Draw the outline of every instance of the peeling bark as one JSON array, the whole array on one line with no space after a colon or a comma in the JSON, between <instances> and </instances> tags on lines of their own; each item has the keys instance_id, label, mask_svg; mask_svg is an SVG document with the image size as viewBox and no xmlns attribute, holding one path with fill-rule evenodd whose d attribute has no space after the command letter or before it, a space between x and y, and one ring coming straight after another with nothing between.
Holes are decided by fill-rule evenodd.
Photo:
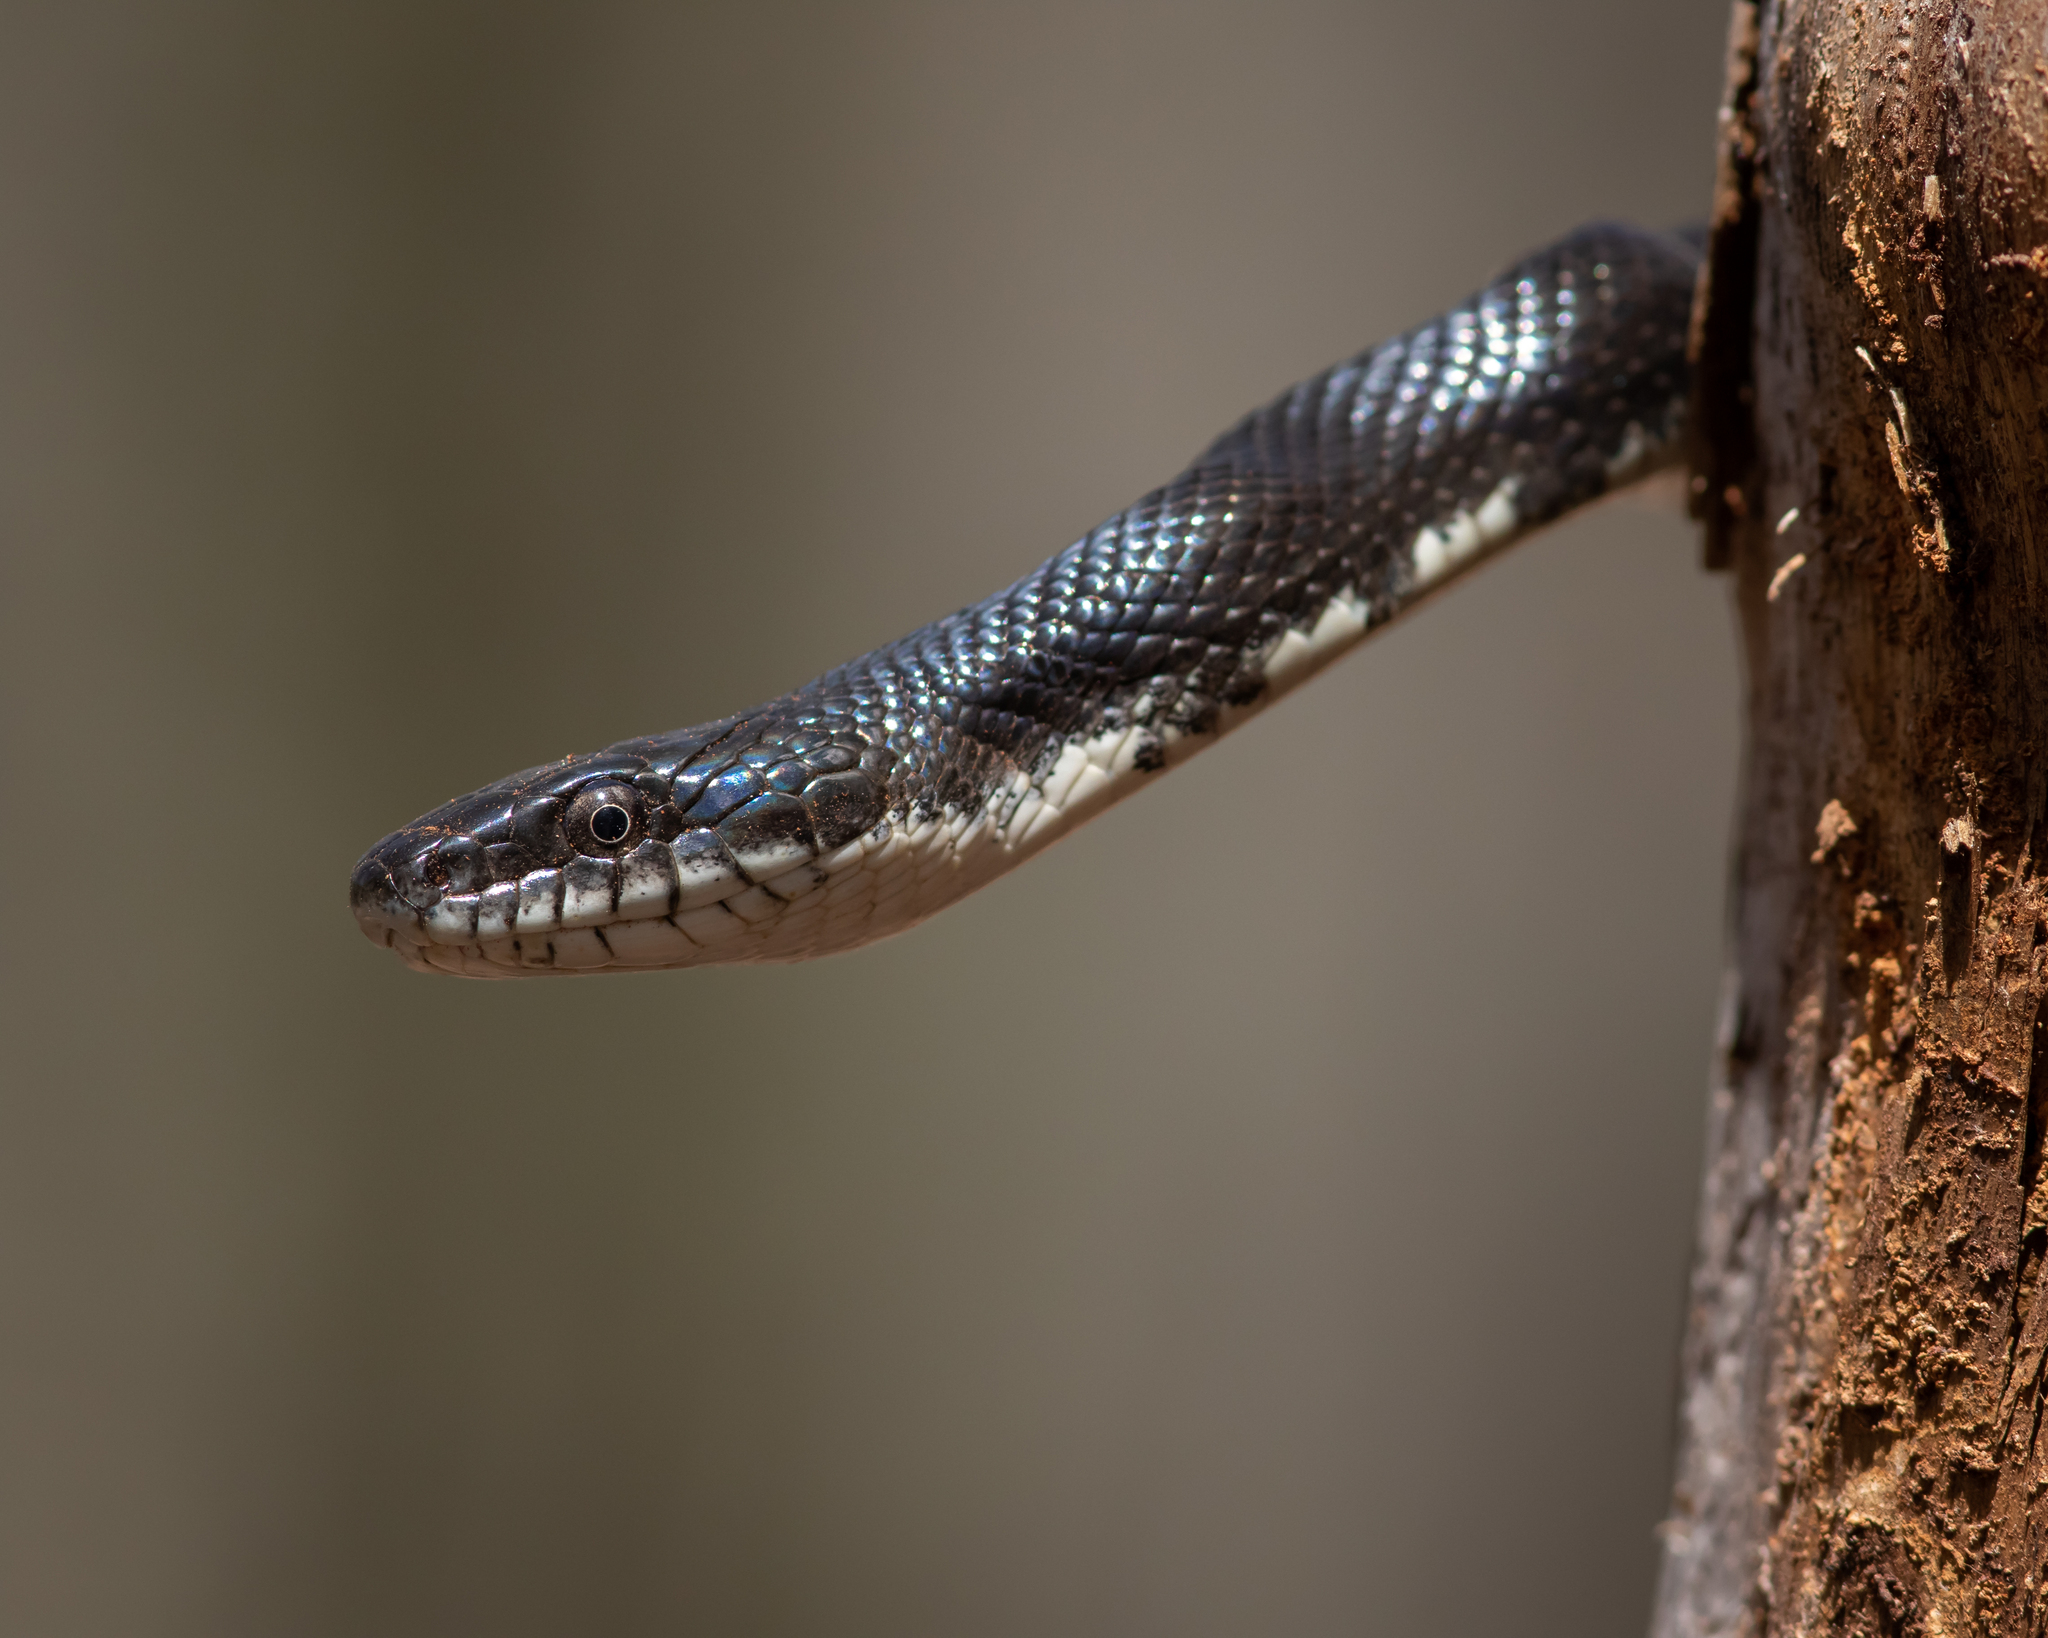
<instances>
[{"instance_id":1,"label":"peeling bark","mask_svg":"<svg viewBox=\"0 0 2048 1638\"><path fill-rule=\"evenodd\" d=\"M1708 1164L1682 1373L1679 1467L1653 1629L1662 1638L1717 1634L2015 1634L2048 1632L2048 1301L2041 1301L2048 1216L2042 1173L2048 1110L2048 884L2036 867L2048 839L2048 259L2048 0L1747 0L1736 8L1719 193L1699 324L1702 439L1694 504L1708 522L1710 558L1732 566L1748 659L1750 713L1729 981L1710 1116Z\"/></svg>"}]
</instances>

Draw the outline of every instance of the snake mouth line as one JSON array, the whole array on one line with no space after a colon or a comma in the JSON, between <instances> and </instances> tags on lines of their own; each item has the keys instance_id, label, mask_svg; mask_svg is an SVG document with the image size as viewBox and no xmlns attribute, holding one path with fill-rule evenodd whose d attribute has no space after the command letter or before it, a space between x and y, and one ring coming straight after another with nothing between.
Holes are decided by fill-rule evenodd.
<instances>
[{"instance_id":1,"label":"snake mouth line","mask_svg":"<svg viewBox=\"0 0 2048 1638\"><path fill-rule=\"evenodd\" d=\"M779 925L783 916L752 922L720 903L681 915L687 917L688 932L676 916L658 916L594 927L558 928L495 939L449 942L430 939L423 928L358 917L360 928L371 941L389 949L415 970L484 978L581 974L619 970L652 970L709 963L777 959L771 946L790 943L796 928ZM805 939L802 954L825 953ZM781 959L798 959L795 951Z\"/></svg>"},{"instance_id":2,"label":"snake mouth line","mask_svg":"<svg viewBox=\"0 0 2048 1638\"><path fill-rule=\"evenodd\" d=\"M861 868L864 852L855 846L835 873L806 863L758 884L739 878L723 884L724 898L694 903L671 877L658 898L632 902L614 893L601 909L566 902L558 886L549 900L522 882L506 883L508 897L526 887L533 915L513 921L478 915L478 895L445 895L429 906L414 907L394 893L371 890L358 899L355 918L364 935L417 970L480 977L504 977L686 966L823 953L850 924L887 910L896 894Z\"/></svg>"}]
</instances>

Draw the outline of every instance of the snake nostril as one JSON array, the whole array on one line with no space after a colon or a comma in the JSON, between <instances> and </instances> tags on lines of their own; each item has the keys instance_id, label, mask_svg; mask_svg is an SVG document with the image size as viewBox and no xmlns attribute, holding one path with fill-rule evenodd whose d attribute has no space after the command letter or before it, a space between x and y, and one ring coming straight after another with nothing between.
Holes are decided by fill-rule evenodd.
<instances>
[{"instance_id":1,"label":"snake nostril","mask_svg":"<svg viewBox=\"0 0 2048 1638\"><path fill-rule=\"evenodd\" d=\"M414 910L424 911L433 907L441 899L445 877L430 851L425 854L407 855L390 868L390 879L397 897Z\"/></svg>"},{"instance_id":2,"label":"snake nostril","mask_svg":"<svg viewBox=\"0 0 2048 1638\"><path fill-rule=\"evenodd\" d=\"M466 893L477 889L486 874L486 858L484 850L477 842L465 835L443 841L426 861L425 872L427 881L437 889L450 894Z\"/></svg>"}]
</instances>

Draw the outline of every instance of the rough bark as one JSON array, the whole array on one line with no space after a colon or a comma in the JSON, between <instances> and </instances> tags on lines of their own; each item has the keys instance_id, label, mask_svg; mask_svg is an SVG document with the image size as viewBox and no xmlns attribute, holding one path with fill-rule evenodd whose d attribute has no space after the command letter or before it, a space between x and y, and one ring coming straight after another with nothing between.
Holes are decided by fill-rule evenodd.
<instances>
[{"instance_id":1,"label":"rough bark","mask_svg":"<svg viewBox=\"0 0 2048 1638\"><path fill-rule=\"evenodd\" d=\"M2043 1437L2048 1189L2041 1187L2048 1084L2040 1043L2048 983L2048 758L2041 755L2048 718L2048 0L1770 0L1737 6L1713 250L1699 325L1702 450L1694 488L1714 559L1732 565L1749 667L1748 749L1734 893L1734 935L1682 1383L1679 1470L1654 1621L1659 1638L1725 1633L2014 1634L2048 1631L2048 1437Z\"/></svg>"}]
</instances>

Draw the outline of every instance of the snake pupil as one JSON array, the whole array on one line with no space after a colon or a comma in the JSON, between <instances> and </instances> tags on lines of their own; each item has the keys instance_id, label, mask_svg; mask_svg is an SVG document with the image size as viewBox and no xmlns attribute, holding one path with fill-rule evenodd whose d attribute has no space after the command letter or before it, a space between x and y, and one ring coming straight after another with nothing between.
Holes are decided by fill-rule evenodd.
<instances>
[{"instance_id":1,"label":"snake pupil","mask_svg":"<svg viewBox=\"0 0 2048 1638\"><path fill-rule=\"evenodd\" d=\"M608 803L594 810L589 821L592 834L600 842L609 845L623 841L631 828L631 818L625 808L616 803Z\"/></svg>"}]
</instances>

